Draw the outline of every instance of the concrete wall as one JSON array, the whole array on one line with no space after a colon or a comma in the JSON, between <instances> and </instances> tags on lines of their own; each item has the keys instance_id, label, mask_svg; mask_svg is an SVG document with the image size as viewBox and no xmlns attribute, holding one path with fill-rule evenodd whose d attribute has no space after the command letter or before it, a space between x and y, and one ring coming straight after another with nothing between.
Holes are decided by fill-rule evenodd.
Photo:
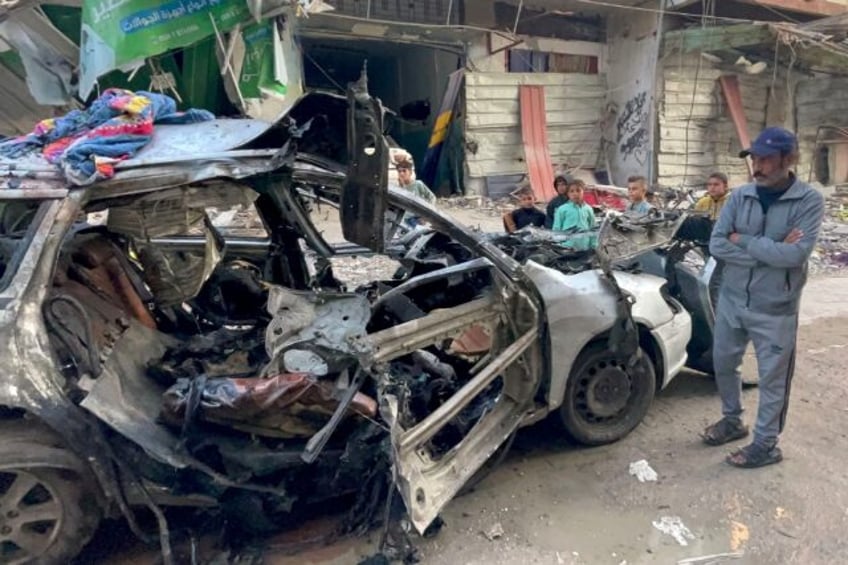
<instances>
[{"instance_id":1,"label":"concrete wall","mask_svg":"<svg viewBox=\"0 0 848 565\"><path fill-rule=\"evenodd\" d=\"M657 48L659 17L651 13L628 12L623 14L615 13L608 20L607 33L608 57L606 66L607 72L608 93L607 97L609 114L605 129L605 138L608 143L606 154L609 165L611 180L614 184L623 185L629 175L639 174L651 177L653 173L654 153L653 146L656 99Z\"/></svg>"},{"instance_id":2,"label":"concrete wall","mask_svg":"<svg viewBox=\"0 0 848 565\"><path fill-rule=\"evenodd\" d=\"M800 159L797 171L800 178L805 181L811 180L834 185L848 183L848 144L848 139L838 130L848 128L848 77L822 77L806 78L798 82L794 92L794 108L795 126L799 141ZM841 143L833 143L841 139Z\"/></svg>"},{"instance_id":3,"label":"concrete wall","mask_svg":"<svg viewBox=\"0 0 848 565\"><path fill-rule=\"evenodd\" d=\"M719 76L735 74L738 78L749 135L753 139L765 125L780 125L784 110L773 103L769 113L769 103L778 101L772 97L773 68L769 68L758 75L745 74L739 67L714 62L696 53L669 53L662 58L660 71L661 85L658 91L659 105L659 121L657 167L656 180L660 186L702 189L709 175L716 171L728 174L732 187L747 182L749 173L745 161L737 156L742 148L718 82ZM783 86L784 81L774 81L774 89Z\"/></svg>"},{"instance_id":4,"label":"concrete wall","mask_svg":"<svg viewBox=\"0 0 848 565\"><path fill-rule=\"evenodd\" d=\"M601 137L600 126L606 99L606 45L592 42L520 36L525 41L516 48L547 52L598 57L599 75L572 73L506 73L506 54L511 42L503 36L492 33L470 44L467 53L465 96L465 148L466 166L465 187L468 194L486 194L486 176L526 173L519 117L518 84L538 84L546 87L546 106L551 157L556 169L563 169L578 166L593 167L597 165Z\"/></svg>"}]
</instances>

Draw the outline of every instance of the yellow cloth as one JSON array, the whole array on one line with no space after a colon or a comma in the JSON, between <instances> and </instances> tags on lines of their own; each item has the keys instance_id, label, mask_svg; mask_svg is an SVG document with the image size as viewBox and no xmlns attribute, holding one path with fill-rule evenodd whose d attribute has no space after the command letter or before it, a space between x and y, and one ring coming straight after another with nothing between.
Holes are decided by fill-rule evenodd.
<instances>
[{"instance_id":1,"label":"yellow cloth","mask_svg":"<svg viewBox=\"0 0 848 565\"><path fill-rule=\"evenodd\" d=\"M716 200L708 194L699 199L695 205L694 209L697 211L708 212L709 216L711 220L717 220L722 208L729 198L731 192L727 191L720 199Z\"/></svg>"}]
</instances>

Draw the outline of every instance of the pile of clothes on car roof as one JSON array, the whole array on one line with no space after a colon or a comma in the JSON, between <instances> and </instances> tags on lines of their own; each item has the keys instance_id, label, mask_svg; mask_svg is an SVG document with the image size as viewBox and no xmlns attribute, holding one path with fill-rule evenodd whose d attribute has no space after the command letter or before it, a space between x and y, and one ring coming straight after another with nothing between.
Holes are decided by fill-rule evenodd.
<instances>
[{"instance_id":1,"label":"pile of clothes on car roof","mask_svg":"<svg viewBox=\"0 0 848 565\"><path fill-rule=\"evenodd\" d=\"M71 184L82 186L114 176L116 162L130 158L151 141L155 124L185 124L215 119L214 115L206 110L192 109L182 112L177 111L176 103L169 95L112 88L106 90L85 109L72 111L62 117L46 119L39 122L29 134L0 142L0 156L16 158L38 151L49 163L57 165Z\"/></svg>"}]
</instances>

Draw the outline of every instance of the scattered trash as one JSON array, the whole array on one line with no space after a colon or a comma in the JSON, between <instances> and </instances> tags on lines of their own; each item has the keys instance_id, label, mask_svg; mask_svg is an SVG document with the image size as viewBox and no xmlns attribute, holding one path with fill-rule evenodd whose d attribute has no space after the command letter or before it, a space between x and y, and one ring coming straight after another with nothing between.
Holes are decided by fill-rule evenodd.
<instances>
[{"instance_id":1,"label":"scattered trash","mask_svg":"<svg viewBox=\"0 0 848 565\"><path fill-rule=\"evenodd\" d=\"M688 540L693 540L696 538L692 533L683 523L681 518L676 516L664 516L658 521L652 521L654 527L663 533L670 535L682 546L688 546Z\"/></svg>"},{"instance_id":2,"label":"scattered trash","mask_svg":"<svg viewBox=\"0 0 848 565\"><path fill-rule=\"evenodd\" d=\"M629 474L635 476L641 482L652 482L657 481L658 477L656 472L645 459L643 459L638 461L630 463L629 470Z\"/></svg>"},{"instance_id":3,"label":"scattered trash","mask_svg":"<svg viewBox=\"0 0 848 565\"><path fill-rule=\"evenodd\" d=\"M825 347L807 350L807 353L816 355L824 353L831 349L842 349L848 347L848 344L832 344Z\"/></svg>"},{"instance_id":4,"label":"scattered trash","mask_svg":"<svg viewBox=\"0 0 848 565\"><path fill-rule=\"evenodd\" d=\"M564 565L565 563L565 561L558 551L557 550L556 555L558 565Z\"/></svg>"},{"instance_id":5,"label":"scattered trash","mask_svg":"<svg viewBox=\"0 0 848 565\"><path fill-rule=\"evenodd\" d=\"M677 565L685 565L708 564L706 563L713 564L718 563L722 561L734 559L739 559L745 554L742 552L734 552L730 553L722 553L689 558L678 560Z\"/></svg>"},{"instance_id":6,"label":"scattered trash","mask_svg":"<svg viewBox=\"0 0 848 565\"><path fill-rule=\"evenodd\" d=\"M485 537L490 541L493 541L500 538L504 536L504 531L502 526L499 522L494 524L491 528L484 533Z\"/></svg>"},{"instance_id":7,"label":"scattered trash","mask_svg":"<svg viewBox=\"0 0 848 565\"><path fill-rule=\"evenodd\" d=\"M749 539L750 535L748 527L743 523L735 521L731 521L730 544L732 550L736 551L742 548Z\"/></svg>"}]
</instances>

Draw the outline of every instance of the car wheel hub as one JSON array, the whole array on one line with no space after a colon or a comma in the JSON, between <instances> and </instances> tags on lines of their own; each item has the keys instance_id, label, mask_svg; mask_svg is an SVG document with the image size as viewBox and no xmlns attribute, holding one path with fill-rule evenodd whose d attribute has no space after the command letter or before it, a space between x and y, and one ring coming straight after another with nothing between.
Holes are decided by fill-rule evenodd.
<instances>
[{"instance_id":1,"label":"car wheel hub","mask_svg":"<svg viewBox=\"0 0 848 565\"><path fill-rule=\"evenodd\" d=\"M24 471L0 471L0 561L15 563L28 561L43 554L51 545L61 528L63 515L61 503L49 484L44 483L34 475Z\"/></svg>"},{"instance_id":2,"label":"car wheel hub","mask_svg":"<svg viewBox=\"0 0 848 565\"><path fill-rule=\"evenodd\" d=\"M604 361L589 370L589 378L585 384L586 406L590 415L596 418L609 418L616 415L626 408L631 392L631 383L627 372L621 367L615 364Z\"/></svg>"}]
</instances>

